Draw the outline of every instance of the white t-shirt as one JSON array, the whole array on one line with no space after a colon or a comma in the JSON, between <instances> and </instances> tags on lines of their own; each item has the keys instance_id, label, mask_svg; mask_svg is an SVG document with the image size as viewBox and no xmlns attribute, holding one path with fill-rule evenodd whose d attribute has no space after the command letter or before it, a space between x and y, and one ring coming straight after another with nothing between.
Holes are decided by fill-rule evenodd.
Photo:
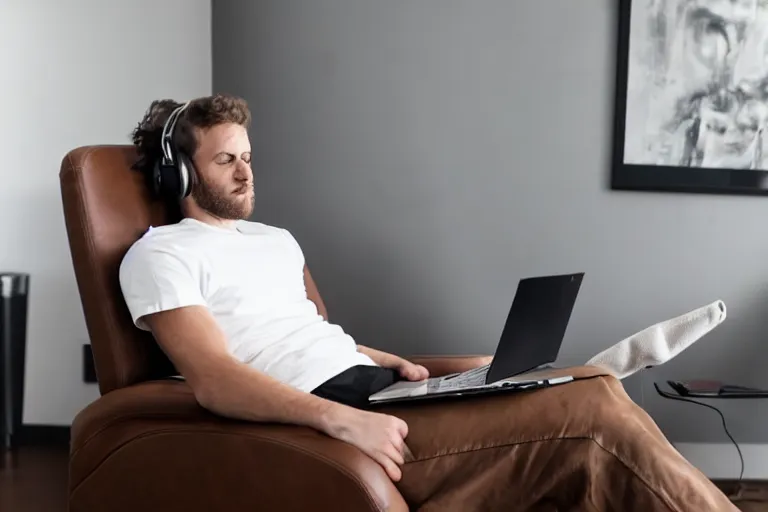
<instances>
[{"instance_id":1,"label":"white t-shirt","mask_svg":"<svg viewBox=\"0 0 768 512\"><path fill-rule=\"evenodd\" d=\"M307 295L303 277L304 255L295 239L287 230L258 223L242 221L234 228L222 228L187 218L176 224L151 228L128 250L120 266L120 282L124 297L136 327L149 330L140 317L156 312L192 305L207 307L227 337L229 351L238 360L295 388L309 392L327 380L355 365L376 365L371 359L358 351L355 341L337 325L325 321Z\"/></svg>"}]
</instances>

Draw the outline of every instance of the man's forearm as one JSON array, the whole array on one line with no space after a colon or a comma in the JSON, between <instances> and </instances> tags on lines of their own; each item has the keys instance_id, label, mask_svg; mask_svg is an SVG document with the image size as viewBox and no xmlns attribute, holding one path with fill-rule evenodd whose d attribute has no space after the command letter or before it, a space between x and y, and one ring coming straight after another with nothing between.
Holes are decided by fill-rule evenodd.
<instances>
[{"instance_id":1,"label":"man's forearm","mask_svg":"<svg viewBox=\"0 0 768 512\"><path fill-rule=\"evenodd\" d=\"M222 361L211 375L216 377L196 384L195 394L200 404L213 412L223 416L257 422L273 422L308 426L329 434L334 425L335 417L345 406L296 389L236 361Z\"/></svg>"},{"instance_id":2,"label":"man's forearm","mask_svg":"<svg viewBox=\"0 0 768 512\"><path fill-rule=\"evenodd\" d=\"M378 365L385 368L394 368L404 360L396 355L374 349L361 345L357 345L358 352L360 352L368 356Z\"/></svg>"},{"instance_id":3,"label":"man's forearm","mask_svg":"<svg viewBox=\"0 0 768 512\"><path fill-rule=\"evenodd\" d=\"M358 344L358 351L370 357L375 363L384 368L388 368L397 370L400 376L412 381L416 381L425 379L429 377L429 373L428 369L421 365L415 364L399 356L367 347Z\"/></svg>"}]
</instances>

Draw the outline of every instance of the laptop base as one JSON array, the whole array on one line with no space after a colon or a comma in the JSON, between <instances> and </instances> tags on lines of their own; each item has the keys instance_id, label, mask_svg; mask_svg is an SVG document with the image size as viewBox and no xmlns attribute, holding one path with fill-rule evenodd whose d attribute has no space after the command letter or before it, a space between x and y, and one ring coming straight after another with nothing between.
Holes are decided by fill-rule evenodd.
<instances>
[{"instance_id":1,"label":"laptop base","mask_svg":"<svg viewBox=\"0 0 768 512\"><path fill-rule=\"evenodd\" d=\"M429 381L410 382L402 381L394 384L368 397L370 405L388 403L451 397L470 396L494 393L538 389L566 383L574 380L573 376L565 373L564 370L547 366L538 369L492 383L458 388L430 389ZM437 380L446 379L442 377Z\"/></svg>"}]
</instances>

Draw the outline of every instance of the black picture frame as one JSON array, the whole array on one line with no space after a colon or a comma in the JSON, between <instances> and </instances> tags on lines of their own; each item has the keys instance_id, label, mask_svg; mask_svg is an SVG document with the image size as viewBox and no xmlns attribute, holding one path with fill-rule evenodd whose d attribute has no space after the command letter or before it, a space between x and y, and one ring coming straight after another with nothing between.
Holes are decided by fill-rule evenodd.
<instances>
[{"instance_id":1,"label":"black picture frame","mask_svg":"<svg viewBox=\"0 0 768 512\"><path fill-rule=\"evenodd\" d=\"M628 86L630 67L630 47L633 3L647 2L647 0L619 0L618 19L615 92L614 105L614 131L610 183L612 189L620 190L751 195L768 195L768 170L737 168L653 164L641 163L627 163L625 157L625 146L627 139ZM667 0L671 2L686 2L690 0Z\"/></svg>"}]
</instances>

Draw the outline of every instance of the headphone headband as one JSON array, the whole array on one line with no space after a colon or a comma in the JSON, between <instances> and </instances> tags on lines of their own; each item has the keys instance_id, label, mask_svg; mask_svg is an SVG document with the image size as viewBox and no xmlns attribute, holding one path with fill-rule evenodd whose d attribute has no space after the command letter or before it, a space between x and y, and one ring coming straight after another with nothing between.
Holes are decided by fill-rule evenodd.
<instances>
[{"instance_id":1,"label":"headphone headband","mask_svg":"<svg viewBox=\"0 0 768 512\"><path fill-rule=\"evenodd\" d=\"M189 104L189 101L175 108L164 125L161 137L161 145L163 152L164 160L164 164L171 165L174 163L173 151L171 148L172 140L174 135L177 122L183 112Z\"/></svg>"}]
</instances>

